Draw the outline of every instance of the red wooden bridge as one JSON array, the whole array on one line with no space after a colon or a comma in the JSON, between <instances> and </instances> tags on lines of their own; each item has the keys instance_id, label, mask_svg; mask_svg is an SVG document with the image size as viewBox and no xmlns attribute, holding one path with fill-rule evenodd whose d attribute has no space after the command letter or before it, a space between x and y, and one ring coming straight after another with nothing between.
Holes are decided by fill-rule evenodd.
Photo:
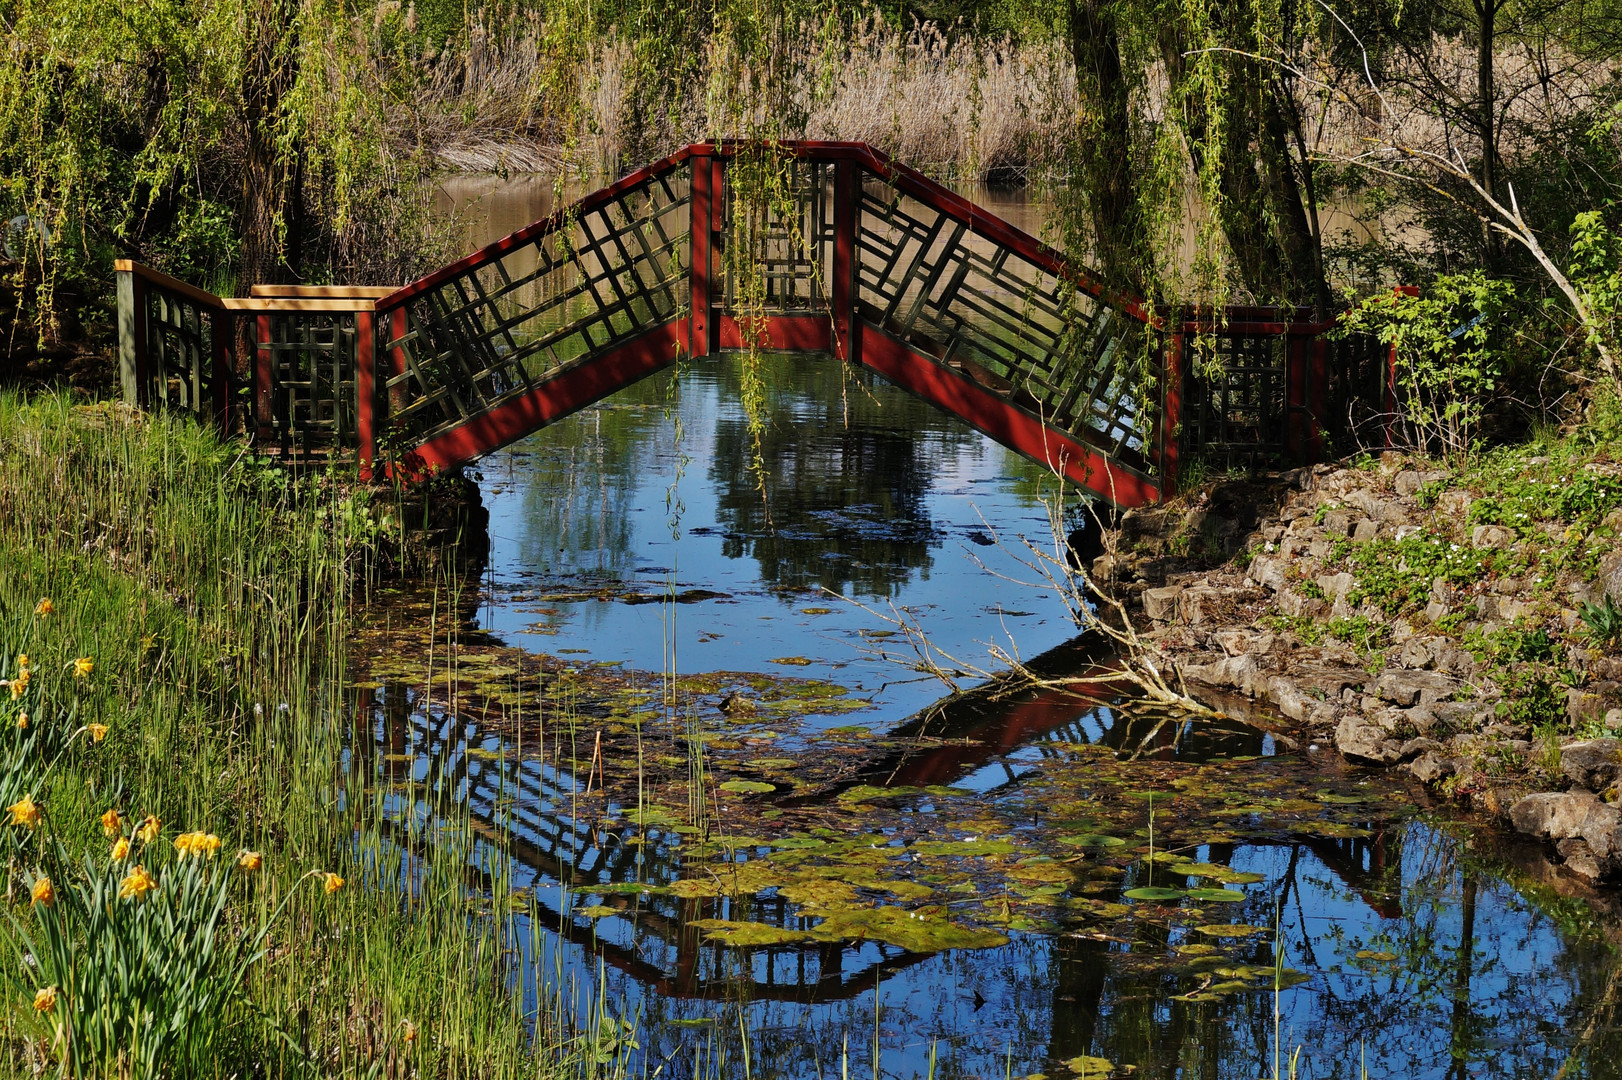
<instances>
[{"instance_id":1,"label":"red wooden bridge","mask_svg":"<svg viewBox=\"0 0 1622 1080\"><path fill-rule=\"evenodd\" d=\"M679 360L742 347L817 351L870 369L1117 506L1157 503L1174 489L1180 451L1301 460L1317 453L1327 376L1321 325L1275 309L1232 308L1214 325L1168 315L1104 288L1085 267L933 181L860 143L694 144L405 287L256 287L248 298L222 299L132 262L119 262L120 348L126 396L141 407L172 403L205 414L288 460L349 458L367 479L378 469L413 479L472 461ZM728 177L743 154L766 159L778 173L771 197L740 204ZM1187 345L1196 339L1216 356L1193 378ZM233 357L239 319L252 327L253 356Z\"/></svg>"}]
</instances>

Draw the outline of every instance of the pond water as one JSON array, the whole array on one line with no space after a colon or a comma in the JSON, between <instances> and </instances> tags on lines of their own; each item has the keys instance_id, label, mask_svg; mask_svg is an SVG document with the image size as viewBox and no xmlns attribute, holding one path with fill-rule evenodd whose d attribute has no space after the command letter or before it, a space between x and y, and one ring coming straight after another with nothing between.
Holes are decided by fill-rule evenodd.
<instances>
[{"instance_id":1,"label":"pond water","mask_svg":"<svg viewBox=\"0 0 1622 1080\"><path fill-rule=\"evenodd\" d=\"M1081 671L1100 658L1051 596L1017 584L1022 537L1052 545L1042 471L932 408L822 357L768 357L770 397L758 471L738 392L739 358L714 358L642 383L484 460L474 471L490 514L490 563L451 600L410 589L379 605L356 651L364 705L350 776L414 829L465 813L477 837L465 857L479 887L522 898L505 931L510 981L530 1008L586 1019L603 1003L636 1026L631 1071L646 1076L1243 1077L1290 1075L1325 1078L1622 1076L1615 920L1534 884L1526 852L1414 804L1409 791L1242 724L1185 726L1102 692L1093 701L1041 690L944 698L945 687L875 652L912 652L881 615L910 610L944 652L981 662L991 640L1056 671ZM548 999L558 983L604 991Z\"/></svg>"}]
</instances>

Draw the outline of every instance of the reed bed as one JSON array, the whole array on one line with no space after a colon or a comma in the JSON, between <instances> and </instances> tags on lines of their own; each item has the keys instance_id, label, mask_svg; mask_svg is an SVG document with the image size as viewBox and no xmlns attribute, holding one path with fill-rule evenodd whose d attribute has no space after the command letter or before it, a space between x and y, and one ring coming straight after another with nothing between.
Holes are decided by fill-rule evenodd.
<instances>
[{"instance_id":1,"label":"reed bed","mask_svg":"<svg viewBox=\"0 0 1622 1080\"><path fill-rule=\"evenodd\" d=\"M613 29L584 49L569 72L549 68L544 25L530 18L498 28L472 27L463 47L438 54L410 107L414 123L441 166L460 171L548 172L561 168L606 175L639 163L652 146L667 149L700 140L771 130L781 137L864 141L935 175L970 181L1022 178L1055 162L1074 109L1070 61L1060 43L1028 43L1008 37L953 36L935 22L896 27L875 13L848 26L808 23L789 35L782 69L793 73L792 104L781 116L731 116L724 88L705 85L706 72L737 72L718 41L704 44L707 55L688 83L651 110L637 85L633 45ZM559 87L575 87L576 101L558 101Z\"/></svg>"},{"instance_id":2,"label":"reed bed","mask_svg":"<svg viewBox=\"0 0 1622 1080\"><path fill-rule=\"evenodd\" d=\"M560 964L512 900L498 856L477 889L466 878L474 834L466 815L412 790L379 785L354 766L350 739L367 737L363 704L343 688L345 627L384 517L365 494L329 475L293 481L184 418L138 415L119 406L0 396L0 674L13 690L28 656L21 693L0 692L0 789L15 799L4 833L7 917L0 925L0 1076L300 1076L577 1077L618 1075L622 1033L608 1046L587 1018L605 1012L600 986L565 985ZM172 964L176 956L203 974L195 979ZM163 934L136 925L163 916Z\"/></svg>"}]
</instances>

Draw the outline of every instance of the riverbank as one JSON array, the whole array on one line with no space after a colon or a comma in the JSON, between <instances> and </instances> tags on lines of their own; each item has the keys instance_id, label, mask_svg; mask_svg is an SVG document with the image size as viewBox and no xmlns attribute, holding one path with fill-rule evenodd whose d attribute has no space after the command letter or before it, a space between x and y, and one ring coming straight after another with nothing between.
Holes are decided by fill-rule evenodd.
<instances>
[{"instance_id":1,"label":"riverbank","mask_svg":"<svg viewBox=\"0 0 1622 1080\"><path fill-rule=\"evenodd\" d=\"M1206 484L1163 509L1127 512L1092 572L1097 585L1127 603L1144 635L1194 690L1237 694L1294 722L1294 737L1309 754L1336 752L1361 767L1403 770L1434 791L1550 843L1568 872L1590 883L1622 879L1622 812L1615 805L1622 765L1622 469L1610 445L1567 440L1494 450L1457 466L1394 452L1287 472Z\"/></svg>"},{"instance_id":2,"label":"riverbank","mask_svg":"<svg viewBox=\"0 0 1622 1080\"><path fill-rule=\"evenodd\" d=\"M346 742L353 720L343 692L350 608L371 576L388 509L329 475L294 480L188 420L52 395L28 401L0 394L0 734L0 840L7 858L7 923L1 935L0 1077L43 1075L71 1056L74 1076L359 1074L463 1076L612 1075L620 1059L595 1028L581 1035L570 1019L592 986L563 987L535 956L519 960L507 891L471 898L456 854L474 843L467 815L445 807L428 835L388 815L390 796L347 771ZM515 979L538 988L529 999L508 992Z\"/></svg>"}]
</instances>

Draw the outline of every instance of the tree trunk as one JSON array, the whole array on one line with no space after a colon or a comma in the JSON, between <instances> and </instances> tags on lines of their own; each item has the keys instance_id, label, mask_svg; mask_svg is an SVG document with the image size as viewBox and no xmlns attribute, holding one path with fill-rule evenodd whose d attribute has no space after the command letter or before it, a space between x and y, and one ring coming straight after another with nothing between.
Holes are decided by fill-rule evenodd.
<instances>
[{"instance_id":1,"label":"tree trunk","mask_svg":"<svg viewBox=\"0 0 1622 1080\"><path fill-rule=\"evenodd\" d=\"M1093 228L1092 240L1099 269L1110 284L1142 295L1153 266L1147 229L1142 219L1131 156L1130 96L1121 58L1119 36L1112 13L1098 0L1069 0L1069 41L1076 73L1080 115L1075 140L1083 184L1080 192ZM1066 237L1071 251L1083 250L1078 237Z\"/></svg>"},{"instance_id":2,"label":"tree trunk","mask_svg":"<svg viewBox=\"0 0 1622 1080\"><path fill-rule=\"evenodd\" d=\"M238 291L244 295L255 284L292 282L301 241L302 172L297 151L288 156L277 146L284 102L297 77L297 0L255 0L249 14L247 60L243 76L243 91L246 153L243 168L242 209L242 247Z\"/></svg>"},{"instance_id":3,"label":"tree trunk","mask_svg":"<svg viewBox=\"0 0 1622 1080\"><path fill-rule=\"evenodd\" d=\"M1500 7L1500 0L1474 0L1478 24L1476 124L1481 145L1481 187L1496 198L1498 194L1497 180L1498 146L1496 118L1496 90L1493 58L1496 30L1496 16ZM1483 235L1489 272L1495 271L1503 253L1502 238L1483 221Z\"/></svg>"}]
</instances>

